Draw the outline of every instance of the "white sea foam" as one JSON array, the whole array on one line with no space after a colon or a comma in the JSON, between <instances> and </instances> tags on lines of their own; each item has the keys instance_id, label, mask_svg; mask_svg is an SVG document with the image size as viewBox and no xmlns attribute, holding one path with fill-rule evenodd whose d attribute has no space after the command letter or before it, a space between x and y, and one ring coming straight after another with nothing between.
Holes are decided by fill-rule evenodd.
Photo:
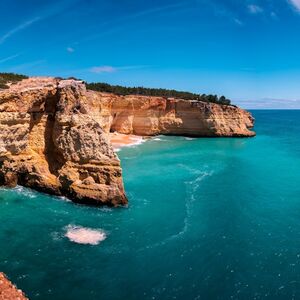
<instances>
[{"instance_id":1,"label":"white sea foam","mask_svg":"<svg viewBox=\"0 0 300 300\"><path fill-rule=\"evenodd\" d=\"M65 237L66 237L71 241L80 244L98 245L100 242L104 241L107 237L106 233L103 230L99 229L94 229L82 227L83 226L68 225L66 228L67 232L66 230Z\"/></svg>"},{"instance_id":2,"label":"white sea foam","mask_svg":"<svg viewBox=\"0 0 300 300\"><path fill-rule=\"evenodd\" d=\"M13 189L13 190L17 192L17 193L27 197L30 198L36 198L37 196L37 192L34 191L28 188L25 188L21 186L18 186Z\"/></svg>"},{"instance_id":3,"label":"white sea foam","mask_svg":"<svg viewBox=\"0 0 300 300\"><path fill-rule=\"evenodd\" d=\"M192 141L190 140L195 140L197 138L185 137L185 140Z\"/></svg>"}]
</instances>

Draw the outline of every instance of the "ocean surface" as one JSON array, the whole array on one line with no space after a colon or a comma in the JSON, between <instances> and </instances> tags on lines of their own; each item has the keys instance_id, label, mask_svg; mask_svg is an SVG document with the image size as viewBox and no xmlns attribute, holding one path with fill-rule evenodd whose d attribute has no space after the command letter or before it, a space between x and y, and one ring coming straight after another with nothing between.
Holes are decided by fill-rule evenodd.
<instances>
[{"instance_id":1,"label":"ocean surface","mask_svg":"<svg viewBox=\"0 0 300 300\"><path fill-rule=\"evenodd\" d=\"M134 147L122 149L119 153L122 163L126 189L130 203L128 207L115 209L90 207L73 204L65 199L49 196L19 187L12 190L0 188L0 269L32 299L84 299L119 300L165 299L300 299L300 111L253 111L256 121L257 137L248 139L228 138L205 138L197 139L159 136Z\"/></svg>"}]
</instances>

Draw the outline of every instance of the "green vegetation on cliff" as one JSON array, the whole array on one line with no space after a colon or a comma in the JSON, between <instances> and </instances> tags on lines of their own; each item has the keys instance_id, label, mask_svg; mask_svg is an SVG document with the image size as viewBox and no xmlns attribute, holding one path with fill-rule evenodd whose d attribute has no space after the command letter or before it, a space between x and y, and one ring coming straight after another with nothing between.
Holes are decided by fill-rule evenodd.
<instances>
[{"instance_id":1,"label":"green vegetation on cliff","mask_svg":"<svg viewBox=\"0 0 300 300\"><path fill-rule=\"evenodd\" d=\"M119 95L134 95L153 96L169 98L175 98L187 100L192 100L208 102L226 105L230 105L231 101L224 96L219 97L215 95L198 94L189 92L158 88L132 87L126 87L118 85L112 85L105 83L86 83L87 88L91 90L102 92L113 93ZM14 83L23 79L29 78L28 76L19 74L11 73L0 73L0 89L4 89L8 88L8 83ZM71 77L68 79L75 79L77 78Z\"/></svg>"},{"instance_id":2,"label":"green vegetation on cliff","mask_svg":"<svg viewBox=\"0 0 300 300\"><path fill-rule=\"evenodd\" d=\"M23 79L29 78L28 77L28 76L12 73L0 73L0 89L4 89L8 88L8 83L14 83Z\"/></svg>"},{"instance_id":3,"label":"green vegetation on cliff","mask_svg":"<svg viewBox=\"0 0 300 300\"><path fill-rule=\"evenodd\" d=\"M166 89L156 88L134 87L127 87L116 85L112 85L105 83L87 83L87 88L91 90L96 90L94 91L113 93L119 95L135 95L152 96L156 96L170 98L178 98L188 100L195 100L209 102L226 105L230 105L231 101L224 96L219 97L216 95L197 94L183 91L172 90Z\"/></svg>"}]
</instances>

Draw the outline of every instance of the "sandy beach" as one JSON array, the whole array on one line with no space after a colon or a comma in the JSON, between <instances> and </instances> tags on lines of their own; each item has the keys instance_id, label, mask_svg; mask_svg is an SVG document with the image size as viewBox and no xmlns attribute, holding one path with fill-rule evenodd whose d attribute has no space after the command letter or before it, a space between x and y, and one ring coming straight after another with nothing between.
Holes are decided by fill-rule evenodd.
<instances>
[{"instance_id":1,"label":"sandy beach","mask_svg":"<svg viewBox=\"0 0 300 300\"><path fill-rule=\"evenodd\" d=\"M133 135L129 135L117 133L116 132L114 133L110 133L109 136L110 141L115 151L117 151L121 149L123 147L127 147L140 144L144 141L144 138L141 136Z\"/></svg>"}]
</instances>

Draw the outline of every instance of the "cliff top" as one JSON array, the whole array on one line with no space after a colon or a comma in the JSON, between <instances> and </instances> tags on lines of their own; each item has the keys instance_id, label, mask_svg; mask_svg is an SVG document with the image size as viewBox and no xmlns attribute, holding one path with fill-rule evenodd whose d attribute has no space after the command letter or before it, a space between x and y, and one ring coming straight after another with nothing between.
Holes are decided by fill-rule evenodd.
<instances>
[{"instance_id":1,"label":"cliff top","mask_svg":"<svg viewBox=\"0 0 300 300\"><path fill-rule=\"evenodd\" d=\"M119 95L126 96L132 95L139 96L148 96L168 98L172 98L184 100L203 101L203 102L214 103L224 105L231 105L231 101L224 96L219 97L216 95L196 94L194 93L183 91L179 91L172 89L153 88L137 87L126 87L118 85L112 85L105 83L86 83L87 89L95 91ZM24 88L24 84L28 88L35 88L39 85L47 84L47 81L57 82L63 80L67 84L77 81L84 82L75 78L63 79L64 78L42 77L32 77L28 78L28 76L11 73L0 73L0 89L6 89L11 87L15 89ZM21 81L25 81L20 84L18 83Z\"/></svg>"}]
</instances>

